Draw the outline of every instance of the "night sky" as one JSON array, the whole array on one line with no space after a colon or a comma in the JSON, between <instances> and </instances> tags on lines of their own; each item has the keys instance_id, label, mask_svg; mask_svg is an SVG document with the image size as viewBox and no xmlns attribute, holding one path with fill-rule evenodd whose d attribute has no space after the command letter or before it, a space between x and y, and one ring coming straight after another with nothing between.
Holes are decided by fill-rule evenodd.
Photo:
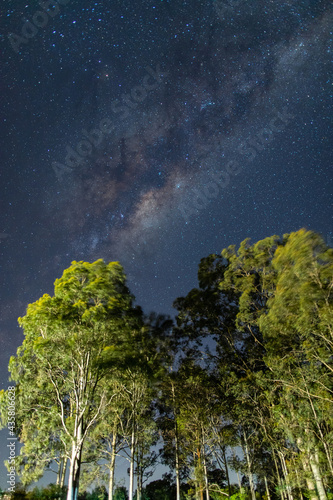
<instances>
[{"instance_id":1,"label":"night sky","mask_svg":"<svg viewBox=\"0 0 333 500\"><path fill-rule=\"evenodd\" d=\"M50 7L49 2L1 0L1 162L0 261L1 269L0 340L1 390L8 387L7 361L24 339L16 321L28 305L45 293L53 293L53 283L74 260L119 260L124 267L130 288L145 311L175 314L171 302L195 286L199 259L250 237L253 242L270 235L287 233L304 227L321 233L329 245L333 243L332 204L332 39L333 13L330 0L188 0L116 0L112 1L62 0ZM2 464L5 445L0 449L0 487L6 472Z\"/></svg>"}]
</instances>

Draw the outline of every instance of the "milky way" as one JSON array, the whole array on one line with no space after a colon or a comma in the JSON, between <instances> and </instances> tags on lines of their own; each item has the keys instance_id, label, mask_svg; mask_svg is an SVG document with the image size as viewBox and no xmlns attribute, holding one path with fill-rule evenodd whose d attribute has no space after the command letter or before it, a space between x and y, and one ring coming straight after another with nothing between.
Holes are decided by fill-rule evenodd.
<instances>
[{"instance_id":1,"label":"milky way","mask_svg":"<svg viewBox=\"0 0 333 500\"><path fill-rule=\"evenodd\" d=\"M52 290L52 283L73 260L118 259L124 265L134 292L145 308L171 312L172 300L194 285L197 265L200 257L250 236L257 238L296 229L303 225L326 234L333 232L329 206L331 192L329 102L331 94L332 12L329 1L248 1L242 0L137 2L125 1L84 3L64 2L56 14L15 52L8 34L22 35L26 20L33 20L37 7L18 0L14 6L5 4L1 42L4 56L2 71L2 157L1 240L3 302L1 312L4 374L9 356L20 342L15 319L23 313L27 303Z\"/></svg>"},{"instance_id":2,"label":"milky way","mask_svg":"<svg viewBox=\"0 0 333 500\"><path fill-rule=\"evenodd\" d=\"M24 314L27 305L46 293L53 294L53 283L74 260L118 260L123 264L131 290L145 311L173 314L172 302L195 286L199 259L249 237L255 241L274 234L284 234L304 227L321 233L328 244L332 244L332 36L333 14L330 0L167 0L59 1L51 13L45 3L3 0L0 39L2 54L1 76L0 263L1 278L0 329L1 388L8 388L7 363L24 338L17 325L17 317ZM0 465L3 482L7 471Z\"/></svg>"},{"instance_id":3,"label":"milky way","mask_svg":"<svg viewBox=\"0 0 333 500\"><path fill-rule=\"evenodd\" d=\"M70 174L64 171L64 177L72 184L68 200L65 194L59 216L64 220L73 238L73 249L83 256L99 247L104 254L133 258L141 254L154 254L162 232L168 227L188 222L181 217L185 207L186 213L192 215L199 211L191 208L191 199L210 179L212 173L224 168L228 159L236 158L240 142L262 128L278 113L289 106L291 116L313 88L313 77L322 67L321 55L329 46L332 15L326 12L311 22L288 2L278 6L273 2L258 2L255 9L237 1L237 9L244 11L234 14L231 1L224 5L216 4L215 15L210 22L199 27L198 32L183 33L171 43L168 52L155 59L157 64L141 71L141 76L131 90L120 95L117 102L108 96L103 101L103 113L112 123L113 129L101 146L94 149L89 157ZM238 154L242 169L249 169L245 158ZM142 82L146 77L152 89L144 89ZM100 119L89 124L91 130L100 123ZM228 196L228 189L221 190L221 198ZM84 245L80 235L88 230ZM262 18L262 9L265 4L266 17Z\"/></svg>"}]
</instances>

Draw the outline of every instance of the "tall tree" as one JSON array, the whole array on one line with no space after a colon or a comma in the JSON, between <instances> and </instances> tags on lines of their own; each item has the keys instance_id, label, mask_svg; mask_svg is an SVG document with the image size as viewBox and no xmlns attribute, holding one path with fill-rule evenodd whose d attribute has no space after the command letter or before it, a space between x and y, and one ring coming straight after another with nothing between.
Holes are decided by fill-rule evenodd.
<instances>
[{"instance_id":1,"label":"tall tree","mask_svg":"<svg viewBox=\"0 0 333 500\"><path fill-rule=\"evenodd\" d=\"M269 470L267 459L274 465L279 486L285 485L286 498L292 499L292 489L295 485L294 480L302 487L302 480L306 477L308 489L314 498L317 492L322 500L326 500L325 485L330 484L327 473L331 473L332 456L331 449L332 357L332 249L328 249L321 237L310 231L301 230L283 237L273 236L251 245L248 239L241 243L240 247L230 246L219 256L213 255L201 260L198 274L199 288L193 290L184 298L177 299L175 305L179 311L177 319L178 328L186 332L192 343L192 357L199 363L203 362L202 352L205 345L210 347L211 355L207 370L218 372L217 383L220 387L220 399L229 398L229 404L222 409L222 419L231 420L244 452L252 496L254 500L254 474L260 479L260 470ZM297 469L300 457L304 472ZM265 444L258 455L258 442ZM267 486L270 482L265 475L263 480Z\"/></svg>"},{"instance_id":2,"label":"tall tree","mask_svg":"<svg viewBox=\"0 0 333 500\"><path fill-rule=\"evenodd\" d=\"M283 398L280 405L281 411L281 424L289 427L290 437L298 447L308 486L312 496L318 495L321 500L327 500L326 489L331 482L333 474L332 461L332 443L331 428L332 424L333 364L332 352L333 344L333 250L327 247L321 236L309 231L301 230L285 237L286 243L277 250L272 261L272 265L277 274L275 295L270 298L268 314L262 317L260 323L264 336L267 352L266 361L272 372L272 380L281 385Z\"/></svg>"},{"instance_id":3,"label":"tall tree","mask_svg":"<svg viewBox=\"0 0 333 500\"><path fill-rule=\"evenodd\" d=\"M55 283L54 296L45 295L36 302L29 305L25 316L18 321L24 330L25 339L16 356L11 358L9 366L12 379L18 383L17 396L20 402L22 430L29 420L47 422L51 413L54 426L49 432L61 444L70 464L68 484L68 500L77 500L81 463L84 443L93 428L102 417L116 395L105 382L120 365L125 365L129 359L134 357L135 344L133 340L136 332L140 327L141 310L133 308L133 297L128 290L124 273L120 264L116 262L106 264L102 259L93 263L74 262ZM19 437L24 440L24 432Z\"/></svg>"}]
</instances>

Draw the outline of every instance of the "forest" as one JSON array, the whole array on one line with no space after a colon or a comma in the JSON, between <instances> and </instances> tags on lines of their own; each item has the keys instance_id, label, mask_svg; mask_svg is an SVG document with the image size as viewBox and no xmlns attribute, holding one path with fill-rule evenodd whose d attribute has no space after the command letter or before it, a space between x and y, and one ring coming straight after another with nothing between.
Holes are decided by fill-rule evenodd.
<instances>
[{"instance_id":1,"label":"forest","mask_svg":"<svg viewBox=\"0 0 333 500\"><path fill-rule=\"evenodd\" d=\"M0 424L14 433L22 445L15 458L15 473L20 483L13 489L0 485L8 497L31 500L61 499L74 500L217 500L333 500L333 251L319 234L305 229L281 236L274 235L252 244L250 239L201 259L198 269L198 284L184 297L175 299L176 319L156 313L145 314L128 287L124 270L120 262L74 262L55 283L53 296L46 294L27 307L26 314L18 320L24 334L24 341L9 363L11 389L0 391ZM128 462L127 489L117 476L117 462L121 456ZM50 470L55 471L54 484L43 489L34 485ZM162 466L167 471L160 480L152 480L153 473ZM7 470L13 471L13 465L6 461Z\"/></svg>"}]
</instances>

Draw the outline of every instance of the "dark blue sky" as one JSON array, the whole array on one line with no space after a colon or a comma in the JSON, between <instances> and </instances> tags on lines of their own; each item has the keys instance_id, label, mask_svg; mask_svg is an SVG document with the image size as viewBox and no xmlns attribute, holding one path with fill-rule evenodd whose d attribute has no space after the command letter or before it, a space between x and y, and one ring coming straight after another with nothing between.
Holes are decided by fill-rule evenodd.
<instances>
[{"instance_id":1,"label":"dark blue sky","mask_svg":"<svg viewBox=\"0 0 333 500\"><path fill-rule=\"evenodd\" d=\"M330 1L230 0L87 1L63 0L47 12L48 3L2 1L1 50L1 191L0 234L1 278L0 332L1 388L7 389L7 363L24 339L16 324L27 305L46 293L52 293L54 281L73 260L120 260L127 273L131 290L146 311L173 313L172 300L188 292L196 283L196 273L200 258L251 237L253 241L305 227L319 232L332 244L332 33L333 17ZM0 439L1 458L5 450L4 439Z\"/></svg>"}]
</instances>

